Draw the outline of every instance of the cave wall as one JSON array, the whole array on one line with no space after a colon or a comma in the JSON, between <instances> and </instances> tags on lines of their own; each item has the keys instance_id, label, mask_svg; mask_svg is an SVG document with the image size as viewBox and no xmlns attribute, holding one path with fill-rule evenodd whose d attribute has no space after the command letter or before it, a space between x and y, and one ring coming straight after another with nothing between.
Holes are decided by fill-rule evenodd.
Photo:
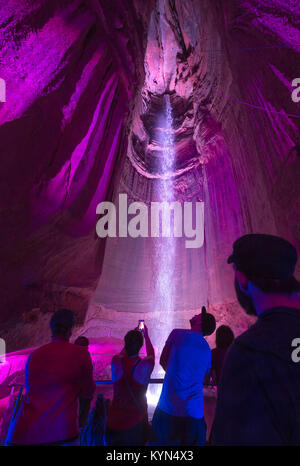
<instances>
[{"instance_id":1,"label":"cave wall","mask_svg":"<svg viewBox=\"0 0 300 466\"><path fill-rule=\"evenodd\" d=\"M136 84L142 79L143 71L142 65L145 44L143 27L152 3L122 1L108 2L69 0L62 1L48 0L29 1L17 0L0 1L0 40L1 44L0 75L6 81L7 95L5 103L0 103L0 151L1 163L0 186L1 212L1 250L0 257L2 276L0 287L1 319L3 326L10 319L10 325L24 313L34 308L40 308L42 312L53 311L58 305L68 305L79 313L79 320L83 320L88 300L100 274L104 243L97 239L95 232L95 211L97 203L111 197L112 179L126 149L126 122L130 113L130 103Z\"/></svg>"},{"instance_id":2,"label":"cave wall","mask_svg":"<svg viewBox=\"0 0 300 466\"><path fill-rule=\"evenodd\" d=\"M147 203L155 199L155 185L159 176L155 165L159 153L153 134L158 115L161 95L169 93L172 105L177 164L174 170L174 185L178 200L204 200L205 241L203 248L188 251L178 240L176 260L171 274L175 283L174 314L170 315L166 309L158 309L154 282L160 266L159 260L154 263L155 247L152 239L108 238L102 273L87 316L86 328L97 328L105 334L125 332L123 312L133 326L137 319L137 314L144 315L156 334L169 324L181 326L187 324L190 317L205 304L216 314L218 324L230 324L238 335L250 325L251 319L245 316L240 323L236 311L232 268L226 264L234 239L246 233L261 233L278 234L288 239L299 249L299 140L299 105L291 101L292 81L297 74L297 55L299 8L280 2L220 2L200 1L170 2L158 1L150 17L145 58L145 80L136 96L126 160L119 185L115 190L115 202L119 192L127 192L129 201L140 200ZM112 308L120 314L114 319L106 319Z\"/></svg>"},{"instance_id":3,"label":"cave wall","mask_svg":"<svg viewBox=\"0 0 300 466\"><path fill-rule=\"evenodd\" d=\"M90 304L84 329L87 335L123 335L127 328L134 326L139 316L144 315L159 347L172 326L187 327L190 318L205 303L216 316L218 325L230 324L237 336L254 321L242 313L236 303L233 285L233 272L226 262L234 240L244 233L259 232L283 235L299 248L299 134L298 105L291 100L292 80L297 74L296 59L292 59L298 34L295 24L299 18L299 9L288 10L286 4L270 2L223 2L165 2L159 1L150 18L145 63L145 80L135 100L127 157L119 185L115 191L115 201L119 192L127 192L129 200L141 200L148 203L155 195L157 149L150 130L155 124L159 96L165 92L169 93L172 102L177 163L174 175L174 184L177 198L205 200L205 246L198 250L187 250L179 244L172 276L175 285L173 313L158 308L154 282L160 265L159 259L154 264L155 252L154 242L150 239L112 238L107 241L102 274ZM293 197L293 206L289 207L289 196Z\"/></svg>"},{"instance_id":4,"label":"cave wall","mask_svg":"<svg viewBox=\"0 0 300 466\"><path fill-rule=\"evenodd\" d=\"M299 130L299 105L291 100L292 80L298 75L300 14L298 2L278 0L154 1L40 0L36 1L9 0L0 3L0 76L7 82L7 103L0 103L0 152L1 246L0 259L2 274L0 292L2 328L13 349L31 344L35 328L46 325L49 315L58 306L65 305L75 310L80 324L109 336L120 329L120 321L132 326L138 312L148 312L155 326L155 315L151 316L151 245L140 242L138 248L120 240L100 241L95 235L96 203L115 198L119 192L127 192L132 199L150 200L154 181L142 151L147 148L147 163L153 160L153 151L145 127L156 95L170 90L177 128L176 141L178 160L175 185L179 196L203 198L205 203L205 246L195 253L178 254L174 280L180 276L176 306L178 325L202 304L208 301L219 322L234 325L238 334L249 325L249 320L237 317L231 270L225 262L234 239L243 233L260 232L280 234L300 249ZM24 338L16 342L16 333L10 338L12 325L20 330L25 327Z\"/></svg>"}]
</instances>

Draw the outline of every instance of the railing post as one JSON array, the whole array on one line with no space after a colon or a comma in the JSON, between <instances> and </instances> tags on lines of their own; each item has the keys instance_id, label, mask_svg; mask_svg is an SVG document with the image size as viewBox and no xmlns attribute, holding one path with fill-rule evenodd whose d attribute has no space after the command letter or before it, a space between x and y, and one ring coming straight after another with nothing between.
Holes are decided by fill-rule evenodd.
<instances>
[{"instance_id":1,"label":"railing post","mask_svg":"<svg viewBox=\"0 0 300 466\"><path fill-rule=\"evenodd\" d=\"M15 403L13 412L12 417L10 423L14 420L21 403L24 388L23 384L22 386L20 386L19 392Z\"/></svg>"},{"instance_id":2,"label":"railing post","mask_svg":"<svg viewBox=\"0 0 300 466\"><path fill-rule=\"evenodd\" d=\"M12 415L9 422L8 427L2 440L4 443L4 445L6 445L6 441L7 435L10 431L11 426L16 416L21 403L23 392L24 386L21 385L19 390L18 395L15 401Z\"/></svg>"}]
</instances>

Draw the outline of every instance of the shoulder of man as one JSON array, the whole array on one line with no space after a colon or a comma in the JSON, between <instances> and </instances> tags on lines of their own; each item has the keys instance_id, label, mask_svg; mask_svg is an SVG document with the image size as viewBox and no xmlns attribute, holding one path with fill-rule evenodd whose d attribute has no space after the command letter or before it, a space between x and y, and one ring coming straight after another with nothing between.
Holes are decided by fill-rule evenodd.
<instances>
[{"instance_id":1,"label":"shoulder of man","mask_svg":"<svg viewBox=\"0 0 300 466\"><path fill-rule=\"evenodd\" d=\"M71 351L74 352L74 356L80 361L83 363L91 363L92 361L91 355L87 348L77 345L73 344L73 348L71 348Z\"/></svg>"},{"instance_id":2,"label":"shoulder of man","mask_svg":"<svg viewBox=\"0 0 300 466\"><path fill-rule=\"evenodd\" d=\"M177 329L173 329L168 336L167 340L166 341L166 345L172 344L171 343L173 340L174 336L176 333Z\"/></svg>"},{"instance_id":3,"label":"shoulder of man","mask_svg":"<svg viewBox=\"0 0 300 466\"><path fill-rule=\"evenodd\" d=\"M239 383L240 380L247 379L253 376L253 371L250 369L256 364L255 362L257 359L258 355L252 346L248 344L249 338L252 342L251 334L249 337L248 331L235 339L228 349L226 353L223 365L222 372L222 378L226 379L230 385L235 381Z\"/></svg>"},{"instance_id":4,"label":"shoulder of man","mask_svg":"<svg viewBox=\"0 0 300 466\"><path fill-rule=\"evenodd\" d=\"M253 352L253 351L258 352L264 347L268 346L267 340L270 340L269 336L266 332L265 325L264 327L264 322L258 319L255 323L244 332L236 338L235 338L233 346L235 349L235 353L239 349L240 351Z\"/></svg>"},{"instance_id":5,"label":"shoulder of man","mask_svg":"<svg viewBox=\"0 0 300 466\"><path fill-rule=\"evenodd\" d=\"M39 358L52 349L52 342L50 342L36 348L31 352L28 355L28 361L31 360L39 359Z\"/></svg>"},{"instance_id":6,"label":"shoulder of man","mask_svg":"<svg viewBox=\"0 0 300 466\"><path fill-rule=\"evenodd\" d=\"M124 359L124 355L120 354L117 354L113 356L111 360L111 364L115 366L116 367L117 367L121 366L122 362Z\"/></svg>"},{"instance_id":7,"label":"shoulder of man","mask_svg":"<svg viewBox=\"0 0 300 466\"><path fill-rule=\"evenodd\" d=\"M181 335L186 334L190 332L189 329L183 329L177 328L172 330L169 336L169 338L172 337L170 338L175 338Z\"/></svg>"}]
</instances>

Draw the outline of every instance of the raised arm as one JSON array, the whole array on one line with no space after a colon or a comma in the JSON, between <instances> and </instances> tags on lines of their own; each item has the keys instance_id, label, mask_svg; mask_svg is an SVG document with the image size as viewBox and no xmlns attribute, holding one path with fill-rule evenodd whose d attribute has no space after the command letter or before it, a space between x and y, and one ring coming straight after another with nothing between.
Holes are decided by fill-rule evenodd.
<instances>
[{"instance_id":1,"label":"raised arm","mask_svg":"<svg viewBox=\"0 0 300 466\"><path fill-rule=\"evenodd\" d=\"M151 341L148 333L148 329L146 325L145 325L143 330L143 334L145 341L146 351L147 357L151 357L151 358L155 359L155 353L154 348Z\"/></svg>"}]
</instances>

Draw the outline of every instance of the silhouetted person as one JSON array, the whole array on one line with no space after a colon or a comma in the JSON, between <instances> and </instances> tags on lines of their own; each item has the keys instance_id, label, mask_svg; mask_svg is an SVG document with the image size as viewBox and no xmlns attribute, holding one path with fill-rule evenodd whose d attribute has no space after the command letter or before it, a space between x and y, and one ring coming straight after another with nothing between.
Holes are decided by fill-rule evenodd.
<instances>
[{"instance_id":1,"label":"silhouetted person","mask_svg":"<svg viewBox=\"0 0 300 466\"><path fill-rule=\"evenodd\" d=\"M79 401L79 425L80 429L81 429L87 425L88 419L92 397L90 398L81 398L80 396ZM89 343L89 341L87 337L83 336L78 336L74 342L74 344L83 347L88 351Z\"/></svg>"},{"instance_id":2,"label":"silhouetted person","mask_svg":"<svg viewBox=\"0 0 300 466\"><path fill-rule=\"evenodd\" d=\"M78 336L74 342L75 345L77 345L88 348L89 344L89 341L87 337L83 336L79 336L79 338Z\"/></svg>"},{"instance_id":3,"label":"silhouetted person","mask_svg":"<svg viewBox=\"0 0 300 466\"><path fill-rule=\"evenodd\" d=\"M225 358L218 395L215 419L212 431L212 443L216 445L300 445L300 366L292 357L293 348L292 343L295 338L299 338L300 324L300 283L293 277L297 259L296 249L288 242L281 238L269 235L254 234L241 237L234 244L232 253L227 262L233 264L235 276L235 286L238 300L247 313L259 316L256 323L236 339L229 349Z\"/></svg>"},{"instance_id":4,"label":"silhouetted person","mask_svg":"<svg viewBox=\"0 0 300 466\"><path fill-rule=\"evenodd\" d=\"M166 342L161 355L160 363L166 373L160 398L152 420L153 437L151 444L156 445L204 445L206 440L206 427L203 410L203 383L205 375L210 371L211 363L211 350L204 337L213 333L216 327L214 315L206 313L204 306L201 314L195 316L190 320L191 330L185 329L176 329L172 331Z\"/></svg>"},{"instance_id":5,"label":"silhouetted person","mask_svg":"<svg viewBox=\"0 0 300 466\"><path fill-rule=\"evenodd\" d=\"M155 361L154 349L150 340L147 327L145 326L144 330L132 330L127 333L125 337L125 346L121 353L113 357L111 365L114 394L112 403L108 410L107 429L106 437L107 445L119 446L134 445L143 445L146 443L148 434L148 418L146 392ZM142 359L139 356L139 352L143 345L143 334L145 339L147 357Z\"/></svg>"},{"instance_id":6,"label":"silhouetted person","mask_svg":"<svg viewBox=\"0 0 300 466\"><path fill-rule=\"evenodd\" d=\"M72 311L65 309L61 309L54 313L50 322L50 327L52 331L52 341L34 351L28 358L25 371L25 383L26 393L22 400L21 406L11 427L6 440L6 444L24 444L28 445L47 444L58 444L62 445L79 444L78 405L78 397L90 399L93 395L95 388L92 372L92 362L89 354L85 348L69 343L74 323L74 315Z\"/></svg>"},{"instance_id":7,"label":"silhouetted person","mask_svg":"<svg viewBox=\"0 0 300 466\"><path fill-rule=\"evenodd\" d=\"M217 386L219 385L221 373L226 353L229 347L234 341L234 336L233 332L229 326L223 325L217 329L216 334L216 347L212 351L211 374L213 377L215 374L215 381Z\"/></svg>"},{"instance_id":8,"label":"silhouetted person","mask_svg":"<svg viewBox=\"0 0 300 466\"><path fill-rule=\"evenodd\" d=\"M80 444L83 446L102 446L106 445L105 438L106 423L109 400L104 398L102 394L98 394L95 405L91 412L89 416L88 422L85 428L81 431L80 440Z\"/></svg>"}]
</instances>

